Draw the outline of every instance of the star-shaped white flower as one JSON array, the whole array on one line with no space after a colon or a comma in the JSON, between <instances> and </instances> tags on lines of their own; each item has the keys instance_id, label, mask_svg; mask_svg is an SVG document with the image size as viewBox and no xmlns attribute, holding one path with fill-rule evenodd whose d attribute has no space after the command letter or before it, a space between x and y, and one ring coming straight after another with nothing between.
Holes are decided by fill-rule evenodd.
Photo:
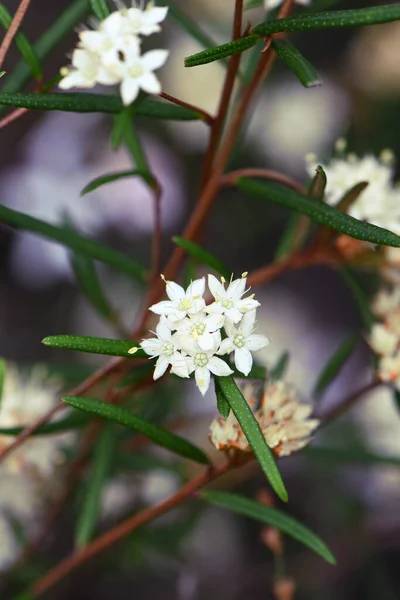
<instances>
[{"instance_id":1,"label":"star-shaped white flower","mask_svg":"<svg viewBox=\"0 0 400 600\"><path fill-rule=\"evenodd\" d=\"M181 286L174 282L170 281L166 281L166 291L169 301L161 301L148 309L157 314L166 316L175 321L183 319L186 315L200 312L204 308L205 304L203 297L205 289L205 277L194 281L188 286L186 291Z\"/></svg>"},{"instance_id":2,"label":"star-shaped white flower","mask_svg":"<svg viewBox=\"0 0 400 600\"><path fill-rule=\"evenodd\" d=\"M204 397L210 385L210 372L217 376L227 376L233 373L232 369L221 359L214 355L215 354L221 342L221 336L219 331L212 334L213 342L213 346L208 350L204 351L193 338L188 337L180 340L183 351L187 353L186 361L189 374L194 371L197 386Z\"/></svg>"},{"instance_id":3,"label":"star-shaped white flower","mask_svg":"<svg viewBox=\"0 0 400 600\"><path fill-rule=\"evenodd\" d=\"M253 333L255 325L256 311L255 310L245 313L238 327L235 327L234 323L227 318L225 321L224 327L228 337L223 340L218 351L218 355L228 354L234 351L234 359L236 368L245 375L247 376L252 368L253 360L251 352L260 350L269 344L269 339L264 335Z\"/></svg>"},{"instance_id":4,"label":"star-shaped white flower","mask_svg":"<svg viewBox=\"0 0 400 600\"><path fill-rule=\"evenodd\" d=\"M93 87L97 82L106 85L112 85L118 83L119 78L116 74L104 67L98 55L83 48L78 48L74 50L72 57L72 68L66 67L60 71L64 78L59 82L60 89L69 89L74 87L87 88Z\"/></svg>"},{"instance_id":5,"label":"star-shaped white flower","mask_svg":"<svg viewBox=\"0 0 400 600\"><path fill-rule=\"evenodd\" d=\"M112 59L116 52L127 53L132 46L138 54L140 46L140 41L135 34L130 36L127 18L122 15L122 11L115 11L105 19L99 23L98 28L94 30L84 30L79 33L80 42L83 48L97 54L102 62L106 63L110 61L110 55Z\"/></svg>"},{"instance_id":6,"label":"star-shaped white flower","mask_svg":"<svg viewBox=\"0 0 400 600\"><path fill-rule=\"evenodd\" d=\"M153 2L149 2L146 8L143 10L137 7L132 7L126 11L126 16L129 29L130 32L135 35L140 35L147 36L160 31L161 29L159 24L165 20L168 12L168 7L156 7Z\"/></svg>"},{"instance_id":7,"label":"star-shaped white flower","mask_svg":"<svg viewBox=\"0 0 400 600\"><path fill-rule=\"evenodd\" d=\"M258 301L254 300L253 295L243 299L241 298L246 291L246 284L247 278L245 274L241 278L231 281L227 289L225 289L224 282L222 283L214 276L210 274L208 277L208 282L209 288L216 301L206 308L209 313L216 313L223 314L227 317L234 323L238 323L241 319L243 314L247 312L255 309L260 305Z\"/></svg>"},{"instance_id":8,"label":"star-shaped white flower","mask_svg":"<svg viewBox=\"0 0 400 600\"><path fill-rule=\"evenodd\" d=\"M161 317L156 329L156 337L142 341L141 346L146 353L152 358L158 357L153 377L154 380L159 379L166 371L170 364L174 369L170 370L181 377L189 377L186 362L179 351L180 347L177 336L173 334L169 326L168 326Z\"/></svg>"},{"instance_id":9,"label":"star-shaped white flower","mask_svg":"<svg viewBox=\"0 0 400 600\"><path fill-rule=\"evenodd\" d=\"M175 325L179 339L189 337L195 340L202 350L208 350L214 347L214 342L212 334L221 328L224 323L224 316L218 314L208 315L205 311L191 314L180 321L176 322Z\"/></svg>"}]
</instances>

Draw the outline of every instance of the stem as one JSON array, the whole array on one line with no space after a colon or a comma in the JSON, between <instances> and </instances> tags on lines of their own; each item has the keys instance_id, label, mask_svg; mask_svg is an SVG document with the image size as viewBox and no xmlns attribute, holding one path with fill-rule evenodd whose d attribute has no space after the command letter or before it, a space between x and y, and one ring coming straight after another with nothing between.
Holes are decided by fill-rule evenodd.
<instances>
[{"instance_id":1,"label":"stem","mask_svg":"<svg viewBox=\"0 0 400 600\"><path fill-rule=\"evenodd\" d=\"M214 122L214 117L204 110L194 105L179 99L175 97L164 92L159 94L159 97L163 98L173 103L182 107L187 108L199 114L204 122L209 126L213 126Z\"/></svg>"},{"instance_id":2,"label":"stem","mask_svg":"<svg viewBox=\"0 0 400 600\"><path fill-rule=\"evenodd\" d=\"M256 168L247 168L236 170L222 176L221 181L221 186L234 186L239 178L248 178L253 177L269 179L281 183L294 190L302 194L306 194L307 192L303 186L294 180L282 173L268 169Z\"/></svg>"},{"instance_id":3,"label":"stem","mask_svg":"<svg viewBox=\"0 0 400 600\"><path fill-rule=\"evenodd\" d=\"M5 127L19 118L25 114L29 110L26 108L18 108L2 119L0 121L0 129L4 128Z\"/></svg>"},{"instance_id":4,"label":"stem","mask_svg":"<svg viewBox=\"0 0 400 600\"><path fill-rule=\"evenodd\" d=\"M184 501L188 499L200 488L211 482L231 469L232 465L229 462L218 468L211 468L191 481L182 486L181 489L167 500L153 507L148 508L124 521L112 529L96 539L84 548L75 552L61 562L36 582L32 587L30 591L36 598L51 588L70 573L74 569L113 545L128 535L141 526L147 523L171 510Z\"/></svg>"},{"instance_id":5,"label":"stem","mask_svg":"<svg viewBox=\"0 0 400 600\"><path fill-rule=\"evenodd\" d=\"M20 4L4 37L2 43L0 47L0 68L1 68L5 59L13 39L15 36L28 9L29 8L30 0L21 0Z\"/></svg>"},{"instance_id":6,"label":"stem","mask_svg":"<svg viewBox=\"0 0 400 600\"><path fill-rule=\"evenodd\" d=\"M360 389L346 397L340 404L334 407L325 414L321 416L321 426L324 426L337 419L347 412L351 408L366 394L382 385L385 385L384 382L374 380Z\"/></svg>"}]
</instances>

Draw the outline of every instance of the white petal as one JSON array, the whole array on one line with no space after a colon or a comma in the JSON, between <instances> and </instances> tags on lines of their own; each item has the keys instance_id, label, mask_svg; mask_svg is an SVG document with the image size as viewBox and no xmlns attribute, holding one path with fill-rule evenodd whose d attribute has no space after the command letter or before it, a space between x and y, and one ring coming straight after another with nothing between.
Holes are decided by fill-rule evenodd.
<instances>
[{"instance_id":1,"label":"white petal","mask_svg":"<svg viewBox=\"0 0 400 600\"><path fill-rule=\"evenodd\" d=\"M58 87L62 89L68 89L76 87L85 88L91 88L97 83L93 80L89 80L83 76L81 72L77 70L72 71L67 75L59 82Z\"/></svg>"},{"instance_id":2,"label":"white petal","mask_svg":"<svg viewBox=\"0 0 400 600\"><path fill-rule=\"evenodd\" d=\"M143 67L146 71L153 71L163 66L167 59L169 54L169 50L158 49L160 50L152 50L142 55L141 59L141 63Z\"/></svg>"},{"instance_id":3,"label":"white petal","mask_svg":"<svg viewBox=\"0 0 400 600\"><path fill-rule=\"evenodd\" d=\"M151 356L157 356L161 353L163 344L161 341L156 338L150 338L152 339L144 340L141 342L141 346L146 353Z\"/></svg>"},{"instance_id":4,"label":"white petal","mask_svg":"<svg viewBox=\"0 0 400 600\"><path fill-rule=\"evenodd\" d=\"M163 376L167 369L169 364L170 364L168 359L164 356L160 356L160 357L157 361L155 369L153 376L153 379L156 380Z\"/></svg>"},{"instance_id":5,"label":"white petal","mask_svg":"<svg viewBox=\"0 0 400 600\"><path fill-rule=\"evenodd\" d=\"M202 297L205 291L205 279L203 276L203 278L192 281L188 287L186 292L186 296L189 298Z\"/></svg>"},{"instance_id":6,"label":"white petal","mask_svg":"<svg viewBox=\"0 0 400 600\"><path fill-rule=\"evenodd\" d=\"M176 304L179 304L182 299L184 299L185 295L185 291L181 286L176 283L172 281L168 281L166 285L166 292L171 301Z\"/></svg>"},{"instance_id":7,"label":"white petal","mask_svg":"<svg viewBox=\"0 0 400 600\"><path fill-rule=\"evenodd\" d=\"M74 50L72 57L72 65L76 68L83 71L91 70L97 66L99 61L96 55L82 48L78 48Z\"/></svg>"},{"instance_id":8,"label":"white petal","mask_svg":"<svg viewBox=\"0 0 400 600\"><path fill-rule=\"evenodd\" d=\"M120 86L120 92L121 96L124 106L129 106L137 97L139 93L139 85L137 79L132 78L128 78L123 80Z\"/></svg>"},{"instance_id":9,"label":"white petal","mask_svg":"<svg viewBox=\"0 0 400 600\"><path fill-rule=\"evenodd\" d=\"M201 349L206 352L214 349L215 345L214 339L212 335L209 333L205 333L201 335L200 335L197 341L198 344Z\"/></svg>"},{"instance_id":10,"label":"white petal","mask_svg":"<svg viewBox=\"0 0 400 600\"><path fill-rule=\"evenodd\" d=\"M235 323L239 323L241 320L243 316L242 312L237 308L228 309L225 313L228 318Z\"/></svg>"},{"instance_id":11,"label":"white petal","mask_svg":"<svg viewBox=\"0 0 400 600\"><path fill-rule=\"evenodd\" d=\"M187 354L192 355L193 355L201 351L197 343L193 338L192 336L188 335L179 335L179 340L181 347Z\"/></svg>"},{"instance_id":12,"label":"white petal","mask_svg":"<svg viewBox=\"0 0 400 600\"><path fill-rule=\"evenodd\" d=\"M107 33L107 35L113 38L116 37L120 34L124 27L126 20L120 11L113 11L111 14L102 21L101 20L100 29L101 31Z\"/></svg>"},{"instance_id":13,"label":"white petal","mask_svg":"<svg viewBox=\"0 0 400 600\"><path fill-rule=\"evenodd\" d=\"M106 85L113 85L118 83L121 81L121 77L110 69L106 69L106 68L100 65L97 75L96 79L99 84Z\"/></svg>"},{"instance_id":14,"label":"white petal","mask_svg":"<svg viewBox=\"0 0 400 600\"><path fill-rule=\"evenodd\" d=\"M213 314L209 316L205 316L204 321L206 325L206 330L209 332L213 332L220 329L224 324L224 320L225 322L224 316L220 314ZM204 313L200 313L204 315L206 314Z\"/></svg>"},{"instance_id":15,"label":"white petal","mask_svg":"<svg viewBox=\"0 0 400 600\"><path fill-rule=\"evenodd\" d=\"M236 348L234 357L236 368L245 375L247 376L251 369L253 363L253 359L250 351L243 347L244 348Z\"/></svg>"},{"instance_id":16,"label":"white petal","mask_svg":"<svg viewBox=\"0 0 400 600\"><path fill-rule=\"evenodd\" d=\"M206 311L211 314L216 314L223 315L221 314L225 311L224 310L221 304L217 302L213 302L213 303L209 305L206 307Z\"/></svg>"},{"instance_id":17,"label":"white petal","mask_svg":"<svg viewBox=\"0 0 400 600\"><path fill-rule=\"evenodd\" d=\"M203 298L197 298L192 301L192 306L188 309L188 313L193 314L197 313L204 309L205 307L205 302Z\"/></svg>"},{"instance_id":18,"label":"white petal","mask_svg":"<svg viewBox=\"0 0 400 600\"><path fill-rule=\"evenodd\" d=\"M172 363L171 373L183 378L189 378L189 365L188 360L177 351L173 356L170 362Z\"/></svg>"},{"instance_id":19,"label":"white petal","mask_svg":"<svg viewBox=\"0 0 400 600\"><path fill-rule=\"evenodd\" d=\"M226 333L229 337L233 337L236 335L237 331L237 330L232 320L228 318L226 318L224 322L224 328Z\"/></svg>"},{"instance_id":20,"label":"white petal","mask_svg":"<svg viewBox=\"0 0 400 600\"><path fill-rule=\"evenodd\" d=\"M159 94L162 90L160 82L154 74L149 72L142 75L138 81L141 88L145 91L150 94Z\"/></svg>"},{"instance_id":21,"label":"white petal","mask_svg":"<svg viewBox=\"0 0 400 600\"><path fill-rule=\"evenodd\" d=\"M240 278L231 282L228 287L227 292L227 296L230 297L235 300L239 300L244 293L246 288L246 278Z\"/></svg>"},{"instance_id":22,"label":"white petal","mask_svg":"<svg viewBox=\"0 0 400 600\"><path fill-rule=\"evenodd\" d=\"M84 48L92 52L100 52L103 50L103 46L105 39L105 37L103 33L99 31L95 31L85 30L80 33L79 36L80 39Z\"/></svg>"},{"instance_id":23,"label":"white petal","mask_svg":"<svg viewBox=\"0 0 400 600\"><path fill-rule=\"evenodd\" d=\"M248 350L253 351L258 351L265 347L269 345L270 341L268 337L260 334L253 334L255 335L250 335L246 340L246 346Z\"/></svg>"},{"instance_id":24,"label":"white petal","mask_svg":"<svg viewBox=\"0 0 400 600\"><path fill-rule=\"evenodd\" d=\"M156 24L160 23L165 20L166 16L167 16L168 10L169 7L150 7L152 8L148 8L145 12L146 20L147 20L152 23Z\"/></svg>"},{"instance_id":25,"label":"white petal","mask_svg":"<svg viewBox=\"0 0 400 600\"><path fill-rule=\"evenodd\" d=\"M176 308L174 304L170 301L162 301L149 307L149 311L150 310L156 314L163 315L171 315L175 314L176 310Z\"/></svg>"},{"instance_id":26,"label":"white petal","mask_svg":"<svg viewBox=\"0 0 400 600\"><path fill-rule=\"evenodd\" d=\"M210 383L210 371L206 368L198 367L195 371L195 378L197 386L199 389L202 395L204 396L208 390Z\"/></svg>"},{"instance_id":27,"label":"white petal","mask_svg":"<svg viewBox=\"0 0 400 600\"><path fill-rule=\"evenodd\" d=\"M253 299L249 298L245 298L236 302L236 307L242 311L244 313L250 311L254 311L257 307L261 306L259 302Z\"/></svg>"},{"instance_id":28,"label":"white petal","mask_svg":"<svg viewBox=\"0 0 400 600\"><path fill-rule=\"evenodd\" d=\"M209 273L208 278L208 286L214 298L223 297L225 297L226 294L225 289L221 282L213 275ZM209 306L208 309L210 308Z\"/></svg>"},{"instance_id":29,"label":"white petal","mask_svg":"<svg viewBox=\"0 0 400 600\"><path fill-rule=\"evenodd\" d=\"M221 376L227 376L233 373L233 371L226 362L219 358L214 356L208 361L207 367L214 375Z\"/></svg>"},{"instance_id":30,"label":"white petal","mask_svg":"<svg viewBox=\"0 0 400 600\"><path fill-rule=\"evenodd\" d=\"M156 328L156 333L158 338L163 342L170 342L171 340L171 330L161 319Z\"/></svg>"},{"instance_id":31,"label":"white petal","mask_svg":"<svg viewBox=\"0 0 400 600\"><path fill-rule=\"evenodd\" d=\"M233 339L227 338L221 342L220 347L218 351L218 355L223 355L231 353L235 348L235 347L232 340Z\"/></svg>"},{"instance_id":32,"label":"white petal","mask_svg":"<svg viewBox=\"0 0 400 600\"><path fill-rule=\"evenodd\" d=\"M246 337L250 336L252 333L254 328L256 317L256 312L257 311L253 310L245 313L243 317L239 327L239 331Z\"/></svg>"}]
</instances>

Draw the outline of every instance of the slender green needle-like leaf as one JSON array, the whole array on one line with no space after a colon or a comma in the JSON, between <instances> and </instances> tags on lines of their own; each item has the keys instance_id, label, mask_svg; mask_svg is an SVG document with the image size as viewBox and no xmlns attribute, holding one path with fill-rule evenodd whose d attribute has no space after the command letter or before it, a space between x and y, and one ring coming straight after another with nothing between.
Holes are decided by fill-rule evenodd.
<instances>
[{"instance_id":1,"label":"slender green needle-like leaf","mask_svg":"<svg viewBox=\"0 0 400 600\"><path fill-rule=\"evenodd\" d=\"M271 450L266 443L265 439L259 426L249 406L232 377L218 377L219 386L237 419L262 469L274 490L283 501L288 501L288 495Z\"/></svg>"},{"instance_id":2,"label":"slender green needle-like leaf","mask_svg":"<svg viewBox=\"0 0 400 600\"><path fill-rule=\"evenodd\" d=\"M229 57L231 55L240 53L256 45L260 39L258 35L251 35L228 43L202 51L185 58L185 67L192 67L206 64Z\"/></svg>"},{"instance_id":3,"label":"slender green needle-like leaf","mask_svg":"<svg viewBox=\"0 0 400 600\"><path fill-rule=\"evenodd\" d=\"M33 77L40 79L42 74L40 62L34 49L26 37L22 32L18 31L14 37L14 41L18 49L29 67ZM3 4L0 4L0 23L7 31L11 24L13 18L9 12Z\"/></svg>"},{"instance_id":4,"label":"slender green needle-like leaf","mask_svg":"<svg viewBox=\"0 0 400 600\"><path fill-rule=\"evenodd\" d=\"M123 171L106 174L99 177L93 180L88 184L85 187L81 192L81 197L89 193L102 186L112 182L131 177L140 177L144 179L150 186L152 182L152 178L147 171L135 170L128 171Z\"/></svg>"},{"instance_id":5,"label":"slender green needle-like leaf","mask_svg":"<svg viewBox=\"0 0 400 600\"><path fill-rule=\"evenodd\" d=\"M74 413L63 419L49 423L47 423L36 430L32 435L38 436L47 435L52 435L80 428L86 425L89 421L86 415L83 415L78 413ZM10 436L14 437L20 434L26 427L18 427L0 428L0 435Z\"/></svg>"},{"instance_id":6,"label":"slender green needle-like leaf","mask_svg":"<svg viewBox=\"0 0 400 600\"><path fill-rule=\"evenodd\" d=\"M106 0L90 0L90 5L93 12L97 18L101 21L105 19L110 13L110 9Z\"/></svg>"},{"instance_id":7,"label":"slender green needle-like leaf","mask_svg":"<svg viewBox=\"0 0 400 600\"><path fill-rule=\"evenodd\" d=\"M85 16L89 10L89 0L75 0L43 34L33 47L37 57L41 61L56 47ZM28 65L24 62L20 62L7 77L1 87L1 92L18 92L29 79L31 75L31 71Z\"/></svg>"},{"instance_id":8,"label":"slender green needle-like leaf","mask_svg":"<svg viewBox=\"0 0 400 600\"><path fill-rule=\"evenodd\" d=\"M324 542L313 532L291 516L279 510L237 494L225 492L211 491L206 491L201 494L205 500L213 504L262 523L276 528L298 541L326 560L329 564L335 564L336 560L331 552Z\"/></svg>"},{"instance_id":9,"label":"slender green needle-like leaf","mask_svg":"<svg viewBox=\"0 0 400 600\"><path fill-rule=\"evenodd\" d=\"M151 171L144 149L134 123L130 122L124 131L123 137L123 141L137 169L143 172L148 172L148 182L150 186L155 187L156 183Z\"/></svg>"},{"instance_id":10,"label":"slender green needle-like leaf","mask_svg":"<svg viewBox=\"0 0 400 600\"><path fill-rule=\"evenodd\" d=\"M289 354L287 351L282 353L282 354L275 365L271 371L271 375L272 379L277 379L275 380L281 379L283 378L286 372L289 360Z\"/></svg>"},{"instance_id":11,"label":"slender green needle-like leaf","mask_svg":"<svg viewBox=\"0 0 400 600\"><path fill-rule=\"evenodd\" d=\"M123 110L122 102L119 96L95 94L67 93L51 94L53 93L39 94L7 93L0 93L0 105L27 108L33 110L56 110L68 112L76 112L81 113L96 112L116 114ZM136 114L138 116L169 120L181 120L186 121L201 120L202 116L193 110L166 102L147 99L138 107Z\"/></svg>"},{"instance_id":12,"label":"slender green needle-like leaf","mask_svg":"<svg viewBox=\"0 0 400 600\"><path fill-rule=\"evenodd\" d=\"M175 244L182 248L190 256L197 259L203 264L208 266L217 272L225 278L229 280L231 273L227 267L213 255L199 245L195 243L178 236L174 236L173 240Z\"/></svg>"},{"instance_id":13,"label":"slender green needle-like leaf","mask_svg":"<svg viewBox=\"0 0 400 600\"><path fill-rule=\"evenodd\" d=\"M217 401L217 408L219 413L223 419L228 419L230 412L230 406L225 397L219 385L218 379L216 378L214 379L215 385L215 390Z\"/></svg>"},{"instance_id":14,"label":"slender green needle-like leaf","mask_svg":"<svg viewBox=\"0 0 400 600\"><path fill-rule=\"evenodd\" d=\"M3 392L4 382L6 375L6 369L7 367L6 362L4 359L0 359L0 409L1 411L2 396Z\"/></svg>"},{"instance_id":15,"label":"slender green needle-like leaf","mask_svg":"<svg viewBox=\"0 0 400 600\"><path fill-rule=\"evenodd\" d=\"M400 467L400 457L382 455L374 453L362 448L332 448L317 446L314 445L305 449L303 455L305 457L320 461L325 469L327 464L347 464L351 463L371 465L372 464L378 464L384 466L391 466Z\"/></svg>"},{"instance_id":16,"label":"slender green needle-like leaf","mask_svg":"<svg viewBox=\"0 0 400 600\"><path fill-rule=\"evenodd\" d=\"M168 0L165 2L169 7L168 18L175 22L178 26L201 45L208 48L216 45L214 40L208 36L205 32L201 30L197 23L190 18L186 13L182 12L181 8L177 7L175 2Z\"/></svg>"},{"instance_id":17,"label":"slender green needle-like leaf","mask_svg":"<svg viewBox=\"0 0 400 600\"><path fill-rule=\"evenodd\" d=\"M78 284L81 290L95 310L108 321L112 321L115 316L114 311L103 291L94 262L86 256L75 253L71 255L71 264Z\"/></svg>"},{"instance_id":18,"label":"slender green needle-like leaf","mask_svg":"<svg viewBox=\"0 0 400 600\"><path fill-rule=\"evenodd\" d=\"M359 9L332 11L302 15L268 21L257 26L252 29L251 34L260 35L269 35L280 32L305 31L314 29L339 28L353 26L363 26L384 23L394 21L400 19L400 4L394 4L377 6Z\"/></svg>"},{"instance_id":19,"label":"slender green needle-like leaf","mask_svg":"<svg viewBox=\"0 0 400 600\"><path fill-rule=\"evenodd\" d=\"M116 428L111 424L107 423L103 429L95 446L93 454L91 467L88 479L84 488L84 497L77 521L75 536L75 545L79 548L85 547L93 537L100 515L103 489L110 474L112 465L114 461L116 440Z\"/></svg>"},{"instance_id":20,"label":"slender green needle-like leaf","mask_svg":"<svg viewBox=\"0 0 400 600\"><path fill-rule=\"evenodd\" d=\"M65 246L77 252L109 265L122 272L140 280L145 280L147 270L141 265L129 257L114 250L110 249L99 243L93 240L88 239L64 227L58 227L16 211L4 206L0 205L0 221L16 228L31 232Z\"/></svg>"},{"instance_id":21,"label":"slender green needle-like leaf","mask_svg":"<svg viewBox=\"0 0 400 600\"><path fill-rule=\"evenodd\" d=\"M203 451L186 440L147 420L140 416L135 414L124 408L93 399L77 397L64 397L63 401L77 409L87 412L119 424L130 429L132 429L151 439L154 443L167 449L176 454L203 464L209 464L209 459Z\"/></svg>"},{"instance_id":22,"label":"slender green needle-like leaf","mask_svg":"<svg viewBox=\"0 0 400 600\"><path fill-rule=\"evenodd\" d=\"M364 323L366 329L369 331L375 320L370 307L370 301L367 295L358 282L347 268L341 267L338 272L347 286L354 299Z\"/></svg>"},{"instance_id":23,"label":"slender green needle-like leaf","mask_svg":"<svg viewBox=\"0 0 400 600\"><path fill-rule=\"evenodd\" d=\"M322 83L314 66L291 44L285 40L281 39L277 39L272 41L272 47L280 59L284 61L288 67L292 70L303 86L307 88L322 85Z\"/></svg>"},{"instance_id":24,"label":"slender green needle-like leaf","mask_svg":"<svg viewBox=\"0 0 400 600\"><path fill-rule=\"evenodd\" d=\"M129 358L148 358L147 354L141 348L139 343L133 341L87 336L63 335L58 335L54 336L48 336L41 341L44 345L60 349L64 349L82 352L105 355L118 356ZM139 348L135 353L131 352L132 348Z\"/></svg>"},{"instance_id":25,"label":"slender green needle-like leaf","mask_svg":"<svg viewBox=\"0 0 400 600\"><path fill-rule=\"evenodd\" d=\"M119 148L125 136L127 130L133 128L132 122L139 108L149 95L141 92L138 98L129 107L125 107L114 117L114 123L111 134L111 147L115 150Z\"/></svg>"},{"instance_id":26,"label":"slender green needle-like leaf","mask_svg":"<svg viewBox=\"0 0 400 600\"><path fill-rule=\"evenodd\" d=\"M354 203L369 184L368 182L360 182L352 187L341 199L336 206L337 210L347 213L349 209Z\"/></svg>"},{"instance_id":27,"label":"slender green needle-like leaf","mask_svg":"<svg viewBox=\"0 0 400 600\"><path fill-rule=\"evenodd\" d=\"M318 396L322 394L338 375L356 346L359 338L358 334L351 334L350 336L346 337L333 354L319 376L314 388L314 394Z\"/></svg>"},{"instance_id":28,"label":"slender green needle-like leaf","mask_svg":"<svg viewBox=\"0 0 400 600\"><path fill-rule=\"evenodd\" d=\"M267 182L262 182L250 179L240 179L235 183L239 188L248 193L265 198L268 201L285 207L305 215L317 222L328 226L338 231L351 237L376 244L396 247L400 247L400 237L389 231L366 222L362 222L324 203L308 197L280 185Z\"/></svg>"}]
</instances>

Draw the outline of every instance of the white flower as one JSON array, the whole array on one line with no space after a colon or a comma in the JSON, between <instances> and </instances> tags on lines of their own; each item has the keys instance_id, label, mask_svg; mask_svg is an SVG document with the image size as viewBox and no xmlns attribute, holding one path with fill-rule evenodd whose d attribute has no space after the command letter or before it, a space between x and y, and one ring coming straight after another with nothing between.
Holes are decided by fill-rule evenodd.
<instances>
[{"instance_id":1,"label":"white flower","mask_svg":"<svg viewBox=\"0 0 400 600\"><path fill-rule=\"evenodd\" d=\"M203 350L195 340L189 337L181 339L182 348L187 355L186 361L189 374L194 371L196 383L203 397L208 390L210 383L210 372L217 376L227 376L233 373L232 369L222 360L215 355L221 342L221 337L220 332L216 332L212 334L213 342L213 346L207 350Z\"/></svg>"},{"instance_id":2,"label":"white flower","mask_svg":"<svg viewBox=\"0 0 400 600\"><path fill-rule=\"evenodd\" d=\"M190 337L194 339L203 350L208 350L212 348L214 344L213 336L211 334L220 329L224 324L224 316L219 314L209 315L204 312L199 312L190 315L182 320L175 323L177 329L177 333L180 339L186 337Z\"/></svg>"},{"instance_id":3,"label":"white flower","mask_svg":"<svg viewBox=\"0 0 400 600\"><path fill-rule=\"evenodd\" d=\"M400 307L400 286L396 286L391 289L383 289L378 292L374 298L372 305L372 310L374 314L378 317L382 318L386 318L389 313L394 310Z\"/></svg>"},{"instance_id":4,"label":"white flower","mask_svg":"<svg viewBox=\"0 0 400 600\"><path fill-rule=\"evenodd\" d=\"M161 319L156 328L156 337L141 342L141 346L146 353L150 355L151 358L158 357L153 377L154 380L160 378L166 371L169 365L175 366L176 368L183 367L183 371L178 372L180 377L188 377L189 375L186 368L186 364L179 351L180 348L177 336L172 334L170 327Z\"/></svg>"},{"instance_id":5,"label":"white flower","mask_svg":"<svg viewBox=\"0 0 400 600\"><path fill-rule=\"evenodd\" d=\"M160 31L161 29L159 24L165 20L168 12L168 7L156 7L153 2L149 2L146 8L143 10L137 7L132 7L126 11L122 11L126 16L129 29L132 34L147 36Z\"/></svg>"},{"instance_id":6,"label":"white flower","mask_svg":"<svg viewBox=\"0 0 400 600\"><path fill-rule=\"evenodd\" d=\"M74 50L72 58L72 68L66 68L62 70L63 78L59 83L60 89L69 89L73 87L87 88L91 88L97 83L101 83L107 85L112 85L118 83L119 79L115 74L111 72L106 68L102 64L98 55L83 48L78 48Z\"/></svg>"},{"instance_id":7,"label":"white flower","mask_svg":"<svg viewBox=\"0 0 400 600\"><path fill-rule=\"evenodd\" d=\"M376 353L383 356L392 355L398 346L400 341L399 333L392 332L386 324L377 323L372 326L369 340L369 344Z\"/></svg>"},{"instance_id":8,"label":"white flower","mask_svg":"<svg viewBox=\"0 0 400 600\"><path fill-rule=\"evenodd\" d=\"M218 354L227 354L234 351L234 359L236 367L242 373L247 376L252 368L253 360L251 352L260 350L269 344L269 340L266 336L258 334L253 334L256 316L256 310L245 313L237 329L231 320L226 317L224 327L228 337L222 341Z\"/></svg>"},{"instance_id":9,"label":"white flower","mask_svg":"<svg viewBox=\"0 0 400 600\"><path fill-rule=\"evenodd\" d=\"M127 19L123 16L121 11L117 11L112 13L105 19L101 22L96 30L84 30L79 33L80 42L83 48L91 52L96 54L101 62L106 62L108 55L116 51L126 52L126 49L131 46L136 47L139 52L140 40L135 36L128 34L127 23Z\"/></svg>"},{"instance_id":10,"label":"white flower","mask_svg":"<svg viewBox=\"0 0 400 600\"><path fill-rule=\"evenodd\" d=\"M214 275L208 275L208 282L209 288L216 301L206 308L209 313L216 313L223 314L227 317L234 323L238 323L241 319L244 313L255 309L260 305L258 301L254 300L253 295L243 299L241 298L246 291L247 274L244 274L241 278L231 281L227 289L224 286L224 279L222 284Z\"/></svg>"},{"instance_id":11,"label":"white flower","mask_svg":"<svg viewBox=\"0 0 400 600\"><path fill-rule=\"evenodd\" d=\"M264 0L264 6L265 10L269 11L274 9L275 8L276 8L282 4L283 0ZM296 3L300 5L307 6L311 4L311 0L296 0Z\"/></svg>"},{"instance_id":12,"label":"white flower","mask_svg":"<svg viewBox=\"0 0 400 600\"><path fill-rule=\"evenodd\" d=\"M171 281L166 281L166 292L170 301L161 301L148 309L157 314L167 316L176 321L183 319L188 314L198 313L204 308L205 304L203 297L205 289L205 277L194 281L188 286L186 291L179 285Z\"/></svg>"}]
</instances>

